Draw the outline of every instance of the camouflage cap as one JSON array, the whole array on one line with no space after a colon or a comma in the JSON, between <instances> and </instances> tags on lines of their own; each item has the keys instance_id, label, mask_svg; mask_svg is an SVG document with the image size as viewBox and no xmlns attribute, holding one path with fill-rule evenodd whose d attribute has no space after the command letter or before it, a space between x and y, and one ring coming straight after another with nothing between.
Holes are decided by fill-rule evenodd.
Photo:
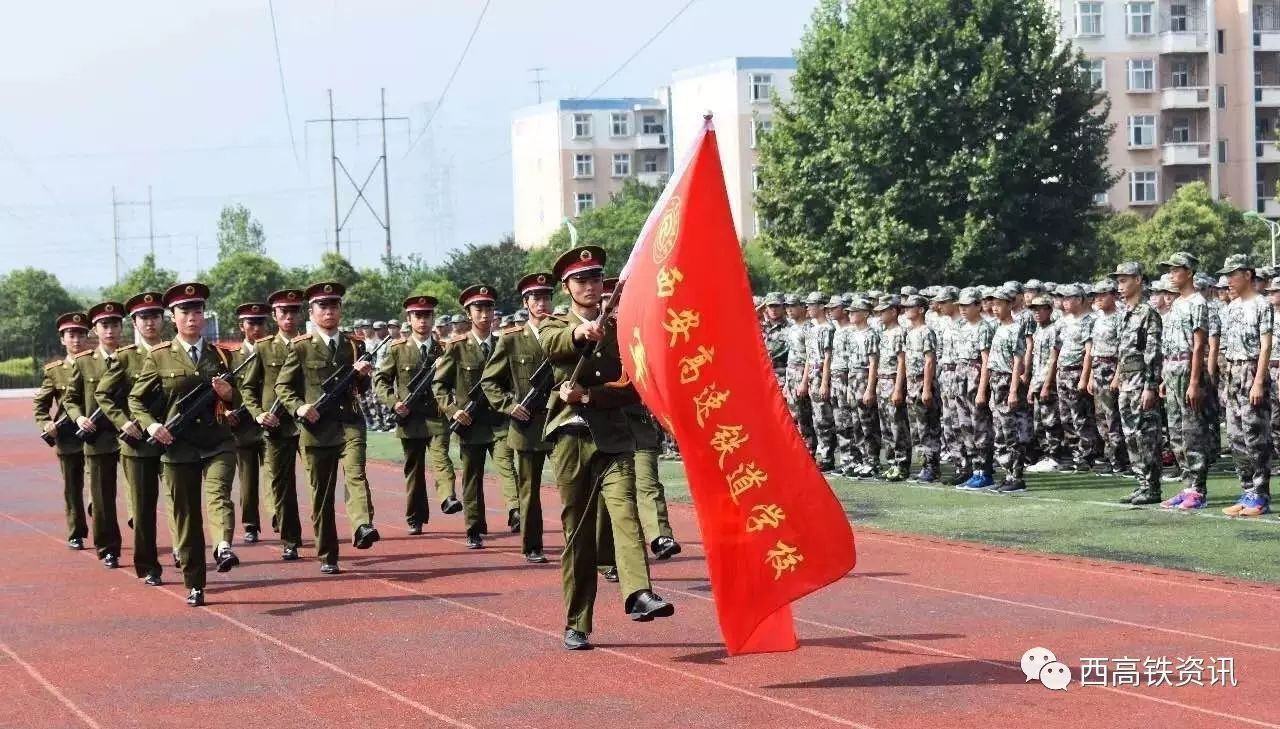
<instances>
[{"instance_id":1,"label":"camouflage cap","mask_svg":"<svg viewBox=\"0 0 1280 729\"><path fill-rule=\"evenodd\" d=\"M1095 294L1115 294L1117 290L1116 282L1112 279L1108 278L1100 281L1093 285L1092 289Z\"/></svg>"},{"instance_id":2,"label":"camouflage cap","mask_svg":"<svg viewBox=\"0 0 1280 729\"><path fill-rule=\"evenodd\" d=\"M943 304L953 302L958 298L959 292L956 287L948 286L941 286L930 301L933 303Z\"/></svg>"},{"instance_id":3,"label":"camouflage cap","mask_svg":"<svg viewBox=\"0 0 1280 729\"><path fill-rule=\"evenodd\" d=\"M1260 266L1255 269L1255 275L1260 278L1270 279L1276 276L1276 270L1273 266L1265 266Z\"/></svg>"},{"instance_id":4,"label":"camouflage cap","mask_svg":"<svg viewBox=\"0 0 1280 729\"><path fill-rule=\"evenodd\" d=\"M1032 308L1052 308L1053 304L1051 298L1043 294L1039 294L1033 297L1029 305Z\"/></svg>"},{"instance_id":5,"label":"camouflage cap","mask_svg":"<svg viewBox=\"0 0 1280 729\"><path fill-rule=\"evenodd\" d=\"M972 288L966 288L959 291L957 298L957 304L964 306L979 304L982 298L980 292Z\"/></svg>"},{"instance_id":6,"label":"camouflage cap","mask_svg":"<svg viewBox=\"0 0 1280 729\"><path fill-rule=\"evenodd\" d=\"M914 286L908 285L903 285L899 291L899 295L903 297L914 295L918 295L919 293L918 289Z\"/></svg>"},{"instance_id":7,"label":"camouflage cap","mask_svg":"<svg viewBox=\"0 0 1280 729\"><path fill-rule=\"evenodd\" d=\"M1065 298L1074 297L1079 297L1083 296L1083 290L1077 284L1061 284L1056 287L1056 294L1061 297ZM1052 303L1051 298L1049 303ZM1050 297L1044 297L1047 299Z\"/></svg>"},{"instance_id":8,"label":"camouflage cap","mask_svg":"<svg viewBox=\"0 0 1280 729\"><path fill-rule=\"evenodd\" d=\"M873 289L866 292L866 296L870 298L876 302L886 294L882 291Z\"/></svg>"},{"instance_id":9,"label":"camouflage cap","mask_svg":"<svg viewBox=\"0 0 1280 729\"><path fill-rule=\"evenodd\" d=\"M804 304L809 305L823 305L828 301L828 297L820 291L813 291L806 296L804 300Z\"/></svg>"},{"instance_id":10,"label":"camouflage cap","mask_svg":"<svg viewBox=\"0 0 1280 729\"><path fill-rule=\"evenodd\" d=\"M1024 288L1021 282L1014 280L1010 280L1003 283L1001 287L1018 294L1023 293Z\"/></svg>"},{"instance_id":11,"label":"camouflage cap","mask_svg":"<svg viewBox=\"0 0 1280 729\"><path fill-rule=\"evenodd\" d=\"M1016 294L1012 291L1004 287L997 287L984 292L983 299L994 299L1008 302L1013 300Z\"/></svg>"},{"instance_id":12,"label":"camouflage cap","mask_svg":"<svg viewBox=\"0 0 1280 729\"><path fill-rule=\"evenodd\" d=\"M832 295L823 308L830 309L839 309L844 307L844 301L840 295Z\"/></svg>"},{"instance_id":13,"label":"camouflage cap","mask_svg":"<svg viewBox=\"0 0 1280 729\"><path fill-rule=\"evenodd\" d=\"M1220 289L1224 290L1229 288L1229 282L1225 276L1220 276L1217 280L1214 286L1215 289Z\"/></svg>"},{"instance_id":14,"label":"camouflage cap","mask_svg":"<svg viewBox=\"0 0 1280 729\"><path fill-rule=\"evenodd\" d=\"M1280 279L1273 279L1271 283L1268 286L1266 290L1269 293L1275 293L1280 292Z\"/></svg>"},{"instance_id":15,"label":"camouflage cap","mask_svg":"<svg viewBox=\"0 0 1280 729\"><path fill-rule=\"evenodd\" d=\"M764 299L762 296L754 295L752 298L754 308L759 309L764 305Z\"/></svg>"},{"instance_id":16,"label":"camouflage cap","mask_svg":"<svg viewBox=\"0 0 1280 729\"><path fill-rule=\"evenodd\" d=\"M902 302L903 308L909 308L926 307L928 304L928 299L921 295L918 294L905 297Z\"/></svg>"},{"instance_id":17,"label":"camouflage cap","mask_svg":"<svg viewBox=\"0 0 1280 729\"><path fill-rule=\"evenodd\" d=\"M873 310L875 303L870 299L865 297L855 296L845 307L847 311L854 311L869 312Z\"/></svg>"},{"instance_id":18,"label":"camouflage cap","mask_svg":"<svg viewBox=\"0 0 1280 729\"><path fill-rule=\"evenodd\" d=\"M1214 284L1214 279L1209 275L1202 273L1197 273L1194 277L1193 281L1194 285L1197 289L1205 289L1212 288Z\"/></svg>"},{"instance_id":19,"label":"camouflage cap","mask_svg":"<svg viewBox=\"0 0 1280 729\"><path fill-rule=\"evenodd\" d=\"M1113 280L1120 276L1129 276L1144 277L1144 267L1140 262L1132 261L1120 263L1116 268L1115 271L1107 276Z\"/></svg>"},{"instance_id":20,"label":"camouflage cap","mask_svg":"<svg viewBox=\"0 0 1280 729\"><path fill-rule=\"evenodd\" d=\"M1046 285L1037 279L1029 279L1023 286L1024 291L1039 292L1046 291Z\"/></svg>"},{"instance_id":21,"label":"camouflage cap","mask_svg":"<svg viewBox=\"0 0 1280 729\"><path fill-rule=\"evenodd\" d=\"M786 306L798 306L802 304L801 298L797 294L791 293L783 295L783 304Z\"/></svg>"},{"instance_id":22,"label":"camouflage cap","mask_svg":"<svg viewBox=\"0 0 1280 729\"><path fill-rule=\"evenodd\" d=\"M769 292L764 296L763 303L766 306L779 306L785 304L784 296L779 292Z\"/></svg>"},{"instance_id":23,"label":"camouflage cap","mask_svg":"<svg viewBox=\"0 0 1280 729\"><path fill-rule=\"evenodd\" d=\"M1169 256L1166 260L1162 261L1157 264L1160 270L1165 271L1171 268L1178 267L1182 267L1190 269L1193 271L1199 266L1199 261L1197 257L1187 252L1175 252Z\"/></svg>"},{"instance_id":24,"label":"camouflage cap","mask_svg":"<svg viewBox=\"0 0 1280 729\"><path fill-rule=\"evenodd\" d=\"M901 308L901 299L896 295L888 295L879 299L873 309L876 312L882 312L892 308Z\"/></svg>"},{"instance_id":25,"label":"camouflage cap","mask_svg":"<svg viewBox=\"0 0 1280 729\"><path fill-rule=\"evenodd\" d=\"M522 323L529 321L530 316L529 312L525 309L521 309L513 314L515 321Z\"/></svg>"},{"instance_id":26,"label":"camouflage cap","mask_svg":"<svg viewBox=\"0 0 1280 729\"><path fill-rule=\"evenodd\" d=\"M1150 288L1152 292L1161 293L1170 293L1174 292L1168 280L1162 276L1151 283Z\"/></svg>"},{"instance_id":27,"label":"camouflage cap","mask_svg":"<svg viewBox=\"0 0 1280 729\"><path fill-rule=\"evenodd\" d=\"M1219 275L1226 275L1239 270L1247 270L1254 271L1255 269L1250 260L1250 257L1246 254L1236 254L1227 257L1222 268L1218 272Z\"/></svg>"}]
</instances>

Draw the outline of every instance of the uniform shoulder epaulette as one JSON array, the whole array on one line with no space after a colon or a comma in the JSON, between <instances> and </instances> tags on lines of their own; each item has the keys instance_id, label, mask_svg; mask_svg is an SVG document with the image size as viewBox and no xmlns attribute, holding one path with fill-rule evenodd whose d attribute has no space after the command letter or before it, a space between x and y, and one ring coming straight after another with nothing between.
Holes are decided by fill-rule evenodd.
<instances>
[{"instance_id":1,"label":"uniform shoulder epaulette","mask_svg":"<svg viewBox=\"0 0 1280 729\"><path fill-rule=\"evenodd\" d=\"M500 329L500 334L506 335L520 332L524 327L523 325L514 325L501 330Z\"/></svg>"},{"instance_id":2,"label":"uniform shoulder epaulette","mask_svg":"<svg viewBox=\"0 0 1280 729\"><path fill-rule=\"evenodd\" d=\"M394 340L387 346L389 347L393 347L404 344L409 340L405 337L401 337L401 338Z\"/></svg>"},{"instance_id":3,"label":"uniform shoulder epaulette","mask_svg":"<svg viewBox=\"0 0 1280 729\"><path fill-rule=\"evenodd\" d=\"M450 345L465 341L468 335L467 333L462 333L451 337L444 342L445 345Z\"/></svg>"},{"instance_id":4,"label":"uniform shoulder epaulette","mask_svg":"<svg viewBox=\"0 0 1280 729\"><path fill-rule=\"evenodd\" d=\"M131 351L138 349L136 344L130 344L117 348L116 353Z\"/></svg>"},{"instance_id":5,"label":"uniform shoulder epaulette","mask_svg":"<svg viewBox=\"0 0 1280 729\"><path fill-rule=\"evenodd\" d=\"M314 336L310 333L308 333L297 336L291 340L291 343L296 343L310 340Z\"/></svg>"},{"instance_id":6,"label":"uniform shoulder epaulette","mask_svg":"<svg viewBox=\"0 0 1280 729\"><path fill-rule=\"evenodd\" d=\"M160 343L151 348L152 353L153 352L158 350L171 348L172 340L168 340Z\"/></svg>"},{"instance_id":7,"label":"uniform shoulder epaulette","mask_svg":"<svg viewBox=\"0 0 1280 729\"><path fill-rule=\"evenodd\" d=\"M275 335L268 335L254 340L255 345L267 342L275 338Z\"/></svg>"},{"instance_id":8,"label":"uniform shoulder epaulette","mask_svg":"<svg viewBox=\"0 0 1280 729\"><path fill-rule=\"evenodd\" d=\"M242 346L240 343L232 343L228 344L218 343L213 346L225 352L236 353L241 352Z\"/></svg>"},{"instance_id":9,"label":"uniform shoulder epaulette","mask_svg":"<svg viewBox=\"0 0 1280 729\"><path fill-rule=\"evenodd\" d=\"M65 361L61 359L57 359L44 365L44 371L48 371L59 366Z\"/></svg>"},{"instance_id":10,"label":"uniform shoulder epaulette","mask_svg":"<svg viewBox=\"0 0 1280 729\"><path fill-rule=\"evenodd\" d=\"M73 356L73 359L79 359L86 356L92 356L95 350L87 350L80 352Z\"/></svg>"}]
</instances>

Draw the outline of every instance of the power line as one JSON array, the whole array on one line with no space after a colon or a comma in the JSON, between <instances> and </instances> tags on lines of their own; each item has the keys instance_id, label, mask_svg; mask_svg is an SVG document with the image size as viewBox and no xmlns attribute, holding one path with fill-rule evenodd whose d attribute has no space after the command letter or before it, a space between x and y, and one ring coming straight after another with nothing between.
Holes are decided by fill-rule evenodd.
<instances>
[{"instance_id":1,"label":"power line","mask_svg":"<svg viewBox=\"0 0 1280 729\"><path fill-rule=\"evenodd\" d=\"M535 67L528 70L535 75L534 81L529 82L537 88L537 103L542 104L542 86L548 82L541 77L541 73L546 67Z\"/></svg>"},{"instance_id":2,"label":"power line","mask_svg":"<svg viewBox=\"0 0 1280 729\"><path fill-rule=\"evenodd\" d=\"M422 130L410 143L405 153L406 158L416 145L427 132L438 113L448 92L467 56L470 48L480 28L492 0L486 0L464 47Z\"/></svg>"},{"instance_id":3,"label":"power line","mask_svg":"<svg viewBox=\"0 0 1280 729\"><path fill-rule=\"evenodd\" d=\"M268 0L268 5L271 23L274 49L283 103L287 121L291 148L299 169L302 170L302 163L298 154L289 104L279 44L276 18L273 5L273 0Z\"/></svg>"},{"instance_id":4,"label":"power line","mask_svg":"<svg viewBox=\"0 0 1280 729\"><path fill-rule=\"evenodd\" d=\"M634 52L616 69L585 96L592 97L629 65L629 63L633 60L658 38L686 12L697 0L690 0L682 7L660 28Z\"/></svg>"}]
</instances>

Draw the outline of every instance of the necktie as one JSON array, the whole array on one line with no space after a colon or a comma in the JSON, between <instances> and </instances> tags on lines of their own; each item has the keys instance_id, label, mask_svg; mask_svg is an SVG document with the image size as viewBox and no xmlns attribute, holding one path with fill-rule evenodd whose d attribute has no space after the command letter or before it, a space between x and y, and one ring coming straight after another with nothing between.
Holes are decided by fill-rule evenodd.
<instances>
[{"instance_id":1,"label":"necktie","mask_svg":"<svg viewBox=\"0 0 1280 729\"><path fill-rule=\"evenodd\" d=\"M428 357L428 344L424 343L420 345L421 356L424 362Z\"/></svg>"},{"instance_id":2,"label":"necktie","mask_svg":"<svg viewBox=\"0 0 1280 729\"><path fill-rule=\"evenodd\" d=\"M486 361L489 359L491 351L490 343L487 340L483 342L482 341L481 346L483 357Z\"/></svg>"},{"instance_id":3,"label":"necktie","mask_svg":"<svg viewBox=\"0 0 1280 729\"><path fill-rule=\"evenodd\" d=\"M197 346L192 345L189 350L189 354L193 364L199 365L199 355Z\"/></svg>"},{"instance_id":4,"label":"necktie","mask_svg":"<svg viewBox=\"0 0 1280 729\"><path fill-rule=\"evenodd\" d=\"M330 355L331 361L336 359L337 344L336 343L336 337L330 339L328 344Z\"/></svg>"}]
</instances>

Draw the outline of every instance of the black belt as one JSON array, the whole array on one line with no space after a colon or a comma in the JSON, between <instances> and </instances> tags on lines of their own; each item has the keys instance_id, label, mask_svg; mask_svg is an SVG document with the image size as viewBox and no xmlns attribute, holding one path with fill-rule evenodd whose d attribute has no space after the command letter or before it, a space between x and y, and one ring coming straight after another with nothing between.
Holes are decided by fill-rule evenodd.
<instances>
[{"instance_id":1,"label":"black belt","mask_svg":"<svg viewBox=\"0 0 1280 729\"><path fill-rule=\"evenodd\" d=\"M1118 358L1113 356L1093 356L1093 362L1097 363L1106 364L1115 364L1118 360Z\"/></svg>"},{"instance_id":2,"label":"black belt","mask_svg":"<svg viewBox=\"0 0 1280 729\"><path fill-rule=\"evenodd\" d=\"M1183 353L1179 354L1171 355L1164 358L1164 362L1182 362L1189 361L1191 357L1190 353Z\"/></svg>"},{"instance_id":3,"label":"black belt","mask_svg":"<svg viewBox=\"0 0 1280 729\"><path fill-rule=\"evenodd\" d=\"M1083 365L1068 365L1066 366L1062 366L1060 369L1065 372L1078 371L1083 371Z\"/></svg>"},{"instance_id":4,"label":"black belt","mask_svg":"<svg viewBox=\"0 0 1280 729\"><path fill-rule=\"evenodd\" d=\"M958 365L953 363L943 363L942 368L946 371L954 371Z\"/></svg>"},{"instance_id":5,"label":"black belt","mask_svg":"<svg viewBox=\"0 0 1280 729\"><path fill-rule=\"evenodd\" d=\"M591 433L589 428L586 424L578 423L570 423L559 426L554 433L558 437L564 435L572 435L591 438Z\"/></svg>"}]
</instances>

